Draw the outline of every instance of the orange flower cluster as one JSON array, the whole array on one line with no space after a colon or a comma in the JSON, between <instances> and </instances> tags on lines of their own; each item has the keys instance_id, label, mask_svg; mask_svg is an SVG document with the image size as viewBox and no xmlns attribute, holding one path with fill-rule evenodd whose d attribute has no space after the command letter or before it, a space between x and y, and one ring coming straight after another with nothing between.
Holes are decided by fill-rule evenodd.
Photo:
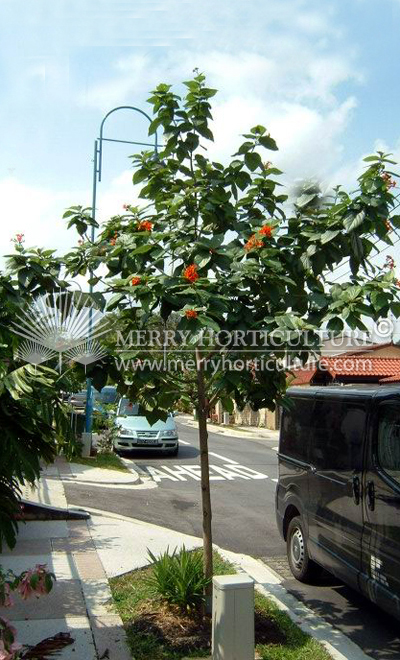
<instances>
[{"instance_id":1,"label":"orange flower cluster","mask_svg":"<svg viewBox=\"0 0 400 660\"><path fill-rule=\"evenodd\" d=\"M197 318L198 314L196 310L190 309L191 310L187 310L185 313L186 318L190 319L194 319Z\"/></svg>"},{"instance_id":2,"label":"orange flower cluster","mask_svg":"<svg viewBox=\"0 0 400 660\"><path fill-rule=\"evenodd\" d=\"M385 220L385 222L384 223L387 230L388 231L392 231L393 228L389 220Z\"/></svg>"},{"instance_id":3,"label":"orange flower cluster","mask_svg":"<svg viewBox=\"0 0 400 660\"><path fill-rule=\"evenodd\" d=\"M268 225L264 225L259 231L259 234L262 235L266 236L269 238L273 237L272 236L272 226L267 224Z\"/></svg>"},{"instance_id":4,"label":"orange flower cluster","mask_svg":"<svg viewBox=\"0 0 400 660\"><path fill-rule=\"evenodd\" d=\"M257 238L256 234L253 234L250 238L246 243L244 247L245 250L247 251L264 246L264 242L261 240Z\"/></svg>"},{"instance_id":5,"label":"orange flower cluster","mask_svg":"<svg viewBox=\"0 0 400 660\"><path fill-rule=\"evenodd\" d=\"M258 248L264 247L264 242L259 238L260 236L268 238L272 238L272 234L273 228L271 224L267 224L260 228L257 233L252 235L245 245L244 248L247 252L253 249Z\"/></svg>"},{"instance_id":6,"label":"orange flower cluster","mask_svg":"<svg viewBox=\"0 0 400 660\"><path fill-rule=\"evenodd\" d=\"M141 277L133 277L131 281L131 285L134 286L136 286L140 284L141 282Z\"/></svg>"},{"instance_id":7,"label":"orange flower cluster","mask_svg":"<svg viewBox=\"0 0 400 660\"><path fill-rule=\"evenodd\" d=\"M183 276L190 282L192 283L196 282L199 278L199 276L197 272L197 265L193 264L191 264L185 268L183 272Z\"/></svg>"},{"instance_id":8,"label":"orange flower cluster","mask_svg":"<svg viewBox=\"0 0 400 660\"><path fill-rule=\"evenodd\" d=\"M389 189L395 187L396 187L397 183L393 180L391 176L388 172L384 172L381 177L385 183L388 190Z\"/></svg>"},{"instance_id":9,"label":"orange flower cluster","mask_svg":"<svg viewBox=\"0 0 400 660\"><path fill-rule=\"evenodd\" d=\"M139 222L137 227L138 231L151 231L153 227L153 223L145 220L146 221L143 221Z\"/></svg>"},{"instance_id":10,"label":"orange flower cluster","mask_svg":"<svg viewBox=\"0 0 400 660\"><path fill-rule=\"evenodd\" d=\"M399 287L400 287L400 281L398 278L395 282L396 286Z\"/></svg>"}]
</instances>

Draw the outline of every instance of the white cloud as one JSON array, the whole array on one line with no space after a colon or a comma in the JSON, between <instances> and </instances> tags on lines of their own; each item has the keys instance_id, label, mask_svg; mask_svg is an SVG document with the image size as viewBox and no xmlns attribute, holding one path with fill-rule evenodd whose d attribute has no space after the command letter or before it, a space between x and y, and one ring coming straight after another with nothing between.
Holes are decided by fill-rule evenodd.
<instances>
[{"instance_id":1,"label":"white cloud","mask_svg":"<svg viewBox=\"0 0 400 660\"><path fill-rule=\"evenodd\" d=\"M207 75L208 83L220 91L213 101L215 145L208 148L214 158L225 159L234 151L243 133L256 123L265 125L278 142L280 153L273 156L274 162L284 167L290 177L326 174L338 167L343 148L341 139L356 106L354 93L344 98L337 93L343 83L357 85L364 80L356 65L356 55L352 47L345 42L331 5L321 6L312 0L271 0L266 11L264 3L255 0L251 12L240 9L230 17L225 15L226 3L216 4L206 0L200 8L186 2L181 20L187 20L190 12L192 22L199 21L199 29L192 48L171 50L161 59L150 52L145 55L133 54L115 62L114 77L88 88L79 98L79 104L97 108L104 112L114 105L129 103L142 105L138 99L146 99L150 90L161 81L176 84L190 77L193 68L199 66ZM221 27L217 39L214 34L215 26ZM210 16L205 14L213 6Z\"/></svg>"},{"instance_id":2,"label":"white cloud","mask_svg":"<svg viewBox=\"0 0 400 660\"><path fill-rule=\"evenodd\" d=\"M26 247L39 247L57 249L61 253L76 244L78 237L74 230L66 230L66 221L62 219L63 212L71 203L71 199L82 199L84 204L89 194L85 191L75 191L55 192L48 189L27 185L14 177L8 177L0 180L0 197L2 201L2 220L0 224L0 255L10 254L13 250L13 245L11 241L17 233L23 233Z\"/></svg>"}]
</instances>

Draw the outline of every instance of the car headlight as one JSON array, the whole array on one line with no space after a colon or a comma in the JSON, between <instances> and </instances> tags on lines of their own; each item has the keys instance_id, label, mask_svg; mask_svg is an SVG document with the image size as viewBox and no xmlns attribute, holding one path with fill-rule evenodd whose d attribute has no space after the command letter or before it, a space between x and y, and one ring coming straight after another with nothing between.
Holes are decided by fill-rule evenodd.
<instances>
[{"instance_id":1,"label":"car headlight","mask_svg":"<svg viewBox=\"0 0 400 660\"><path fill-rule=\"evenodd\" d=\"M175 437L177 434L177 432L173 430L169 430L165 431L162 431L160 435L161 435L162 438L166 438Z\"/></svg>"},{"instance_id":2,"label":"car headlight","mask_svg":"<svg viewBox=\"0 0 400 660\"><path fill-rule=\"evenodd\" d=\"M121 427L120 430L120 435L132 437L136 437L136 433L134 430Z\"/></svg>"}]
</instances>

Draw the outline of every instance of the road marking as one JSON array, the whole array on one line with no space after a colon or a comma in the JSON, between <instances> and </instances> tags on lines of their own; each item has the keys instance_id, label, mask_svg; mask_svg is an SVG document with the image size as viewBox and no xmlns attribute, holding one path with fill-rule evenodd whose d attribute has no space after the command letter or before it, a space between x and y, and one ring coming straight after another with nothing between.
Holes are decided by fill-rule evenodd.
<instances>
[{"instance_id":1,"label":"road marking","mask_svg":"<svg viewBox=\"0 0 400 660\"><path fill-rule=\"evenodd\" d=\"M186 482L189 477L196 481L201 481L201 466L197 465L163 465L158 467L150 466L144 466L151 475L156 483L158 483L165 479L175 482ZM210 467L210 481L231 481L237 479L252 480L269 479L268 475L259 472L248 467L237 464L227 464L223 466L211 464Z\"/></svg>"},{"instance_id":2,"label":"road marking","mask_svg":"<svg viewBox=\"0 0 400 660\"><path fill-rule=\"evenodd\" d=\"M276 447L272 447L272 451L273 450L277 452L279 451L279 447L277 445Z\"/></svg>"},{"instance_id":3,"label":"road marking","mask_svg":"<svg viewBox=\"0 0 400 660\"><path fill-rule=\"evenodd\" d=\"M225 457L213 452L209 452L209 455L211 455L222 460L225 463L234 464L238 464L238 462L236 461Z\"/></svg>"},{"instance_id":4,"label":"road marking","mask_svg":"<svg viewBox=\"0 0 400 660\"><path fill-rule=\"evenodd\" d=\"M190 443L186 441L184 441L180 439L179 440L179 444L188 445L190 445Z\"/></svg>"},{"instance_id":5,"label":"road marking","mask_svg":"<svg viewBox=\"0 0 400 660\"><path fill-rule=\"evenodd\" d=\"M275 483L279 482L278 481L278 479L276 478L272 478L274 479L270 479Z\"/></svg>"}]
</instances>

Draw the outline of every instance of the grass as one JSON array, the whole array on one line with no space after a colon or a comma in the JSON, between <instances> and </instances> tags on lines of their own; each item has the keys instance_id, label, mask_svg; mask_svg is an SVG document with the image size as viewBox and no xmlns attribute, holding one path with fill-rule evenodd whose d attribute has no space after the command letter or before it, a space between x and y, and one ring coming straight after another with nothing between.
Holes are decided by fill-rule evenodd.
<instances>
[{"instance_id":1,"label":"grass","mask_svg":"<svg viewBox=\"0 0 400 660\"><path fill-rule=\"evenodd\" d=\"M110 580L111 589L115 605L125 625L133 660L180 660L184 658L210 656L210 649L190 652L183 650L172 649L151 627L152 617L158 614L157 621L178 618L180 615L153 596L151 589L146 581L153 569L150 567L134 571ZM330 657L321 645L298 628L291 620L289 616L278 608L273 601L256 591L255 598L256 638L260 622L266 623L265 631L271 630L271 643L257 644L256 649L261 660L330 660ZM214 574L219 575L236 573L235 567L214 552ZM141 626L144 617L147 625Z\"/></svg>"},{"instance_id":2,"label":"grass","mask_svg":"<svg viewBox=\"0 0 400 660\"><path fill-rule=\"evenodd\" d=\"M106 453L102 454L98 454L93 457L84 458L80 457L74 457L70 462L89 466L91 467L107 469L125 472L129 472L128 468L124 465L120 458L114 453Z\"/></svg>"}]
</instances>

